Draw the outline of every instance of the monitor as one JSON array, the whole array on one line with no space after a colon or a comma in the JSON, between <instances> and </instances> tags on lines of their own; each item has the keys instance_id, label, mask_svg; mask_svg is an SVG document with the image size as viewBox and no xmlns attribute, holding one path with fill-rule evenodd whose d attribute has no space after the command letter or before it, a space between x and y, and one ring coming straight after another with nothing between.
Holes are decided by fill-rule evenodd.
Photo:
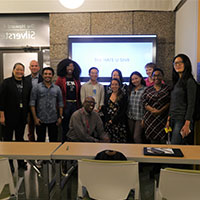
<instances>
[{"instance_id":1,"label":"monitor","mask_svg":"<svg viewBox=\"0 0 200 200\"><path fill-rule=\"evenodd\" d=\"M139 71L145 78L146 74L145 69L145 65L150 62L156 62L156 35L69 35L68 38L68 42L69 58L77 62L80 66L82 70L81 77L81 82L85 82L89 80L88 70L92 67L97 67L99 70L99 77L98 81L106 83L110 81L112 71L117 68L121 71L125 82L128 82L130 76L133 71Z\"/></svg>"}]
</instances>

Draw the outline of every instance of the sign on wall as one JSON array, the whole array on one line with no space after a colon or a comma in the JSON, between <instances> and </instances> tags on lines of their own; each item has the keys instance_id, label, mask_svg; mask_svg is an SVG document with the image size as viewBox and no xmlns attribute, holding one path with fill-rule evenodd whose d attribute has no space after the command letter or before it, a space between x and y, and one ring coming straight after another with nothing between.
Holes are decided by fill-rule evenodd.
<instances>
[{"instance_id":1,"label":"sign on wall","mask_svg":"<svg viewBox=\"0 0 200 200\"><path fill-rule=\"evenodd\" d=\"M11 16L1 16L0 25L0 47L14 47L33 46L31 47L38 46L49 46L49 17L47 16L28 16L24 15L22 16L13 15Z\"/></svg>"}]
</instances>

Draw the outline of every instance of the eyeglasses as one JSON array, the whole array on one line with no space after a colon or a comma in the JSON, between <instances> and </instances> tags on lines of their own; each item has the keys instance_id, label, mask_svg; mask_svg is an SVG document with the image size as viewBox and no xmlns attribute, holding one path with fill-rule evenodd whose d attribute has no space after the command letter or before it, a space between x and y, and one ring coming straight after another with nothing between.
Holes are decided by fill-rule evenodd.
<instances>
[{"instance_id":1,"label":"eyeglasses","mask_svg":"<svg viewBox=\"0 0 200 200\"><path fill-rule=\"evenodd\" d=\"M96 102L92 101L86 101L88 100L84 101L89 104L96 104Z\"/></svg>"},{"instance_id":2,"label":"eyeglasses","mask_svg":"<svg viewBox=\"0 0 200 200\"><path fill-rule=\"evenodd\" d=\"M183 61L178 61L180 62L174 62L173 65L175 66L183 64Z\"/></svg>"},{"instance_id":3,"label":"eyeglasses","mask_svg":"<svg viewBox=\"0 0 200 200\"><path fill-rule=\"evenodd\" d=\"M98 75L98 72L90 72L91 75Z\"/></svg>"},{"instance_id":4,"label":"eyeglasses","mask_svg":"<svg viewBox=\"0 0 200 200\"><path fill-rule=\"evenodd\" d=\"M153 75L153 77L162 77L162 74L157 74L159 75Z\"/></svg>"}]
</instances>

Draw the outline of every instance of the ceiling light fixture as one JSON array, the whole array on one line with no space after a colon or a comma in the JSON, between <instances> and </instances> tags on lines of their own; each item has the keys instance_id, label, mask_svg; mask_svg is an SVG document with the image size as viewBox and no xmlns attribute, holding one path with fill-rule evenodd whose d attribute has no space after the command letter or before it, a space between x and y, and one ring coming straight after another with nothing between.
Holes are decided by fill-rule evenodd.
<instances>
[{"instance_id":1,"label":"ceiling light fixture","mask_svg":"<svg viewBox=\"0 0 200 200\"><path fill-rule=\"evenodd\" d=\"M67 8L71 9L75 9L79 7L83 4L84 0L59 0L62 5Z\"/></svg>"}]
</instances>

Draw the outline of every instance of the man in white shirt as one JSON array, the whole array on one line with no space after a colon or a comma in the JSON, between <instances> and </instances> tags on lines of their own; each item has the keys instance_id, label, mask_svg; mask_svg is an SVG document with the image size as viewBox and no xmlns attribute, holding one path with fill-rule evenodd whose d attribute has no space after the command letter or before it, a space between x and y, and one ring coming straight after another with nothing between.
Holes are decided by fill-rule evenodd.
<instances>
[{"instance_id":1,"label":"man in white shirt","mask_svg":"<svg viewBox=\"0 0 200 200\"><path fill-rule=\"evenodd\" d=\"M104 103L104 88L102 84L99 84L97 80L99 72L98 68L94 67L93 67L89 69L89 72L90 80L84 84L83 85L81 88L81 99L82 105L86 97L91 96L95 99L95 106L94 111L99 112L99 111Z\"/></svg>"}]
</instances>

